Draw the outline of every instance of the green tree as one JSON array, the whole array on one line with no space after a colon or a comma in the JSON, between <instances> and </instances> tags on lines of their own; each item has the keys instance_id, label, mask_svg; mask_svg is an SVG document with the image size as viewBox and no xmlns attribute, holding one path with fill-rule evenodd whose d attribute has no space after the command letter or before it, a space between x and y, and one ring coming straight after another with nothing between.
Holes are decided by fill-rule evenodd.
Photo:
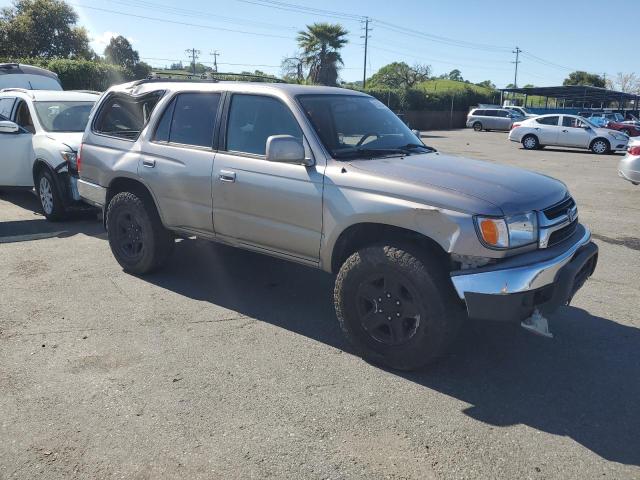
<instances>
[{"instance_id":1,"label":"green tree","mask_svg":"<svg viewBox=\"0 0 640 480\"><path fill-rule=\"evenodd\" d=\"M0 56L11 57L76 58L92 59L95 55L89 46L89 38L87 32L84 28L77 26L78 17L73 8L61 0L16 0L13 6L4 8L0 11Z\"/></svg>"},{"instance_id":2,"label":"green tree","mask_svg":"<svg viewBox=\"0 0 640 480\"><path fill-rule=\"evenodd\" d=\"M343 63L340 50L348 41L345 37L348 33L340 24L319 23L315 23L312 25L308 25L306 31L299 31L297 38L298 43L302 51L302 57L306 66L309 68L309 80L314 83L333 86L337 85L339 64Z\"/></svg>"},{"instance_id":3,"label":"green tree","mask_svg":"<svg viewBox=\"0 0 640 480\"><path fill-rule=\"evenodd\" d=\"M382 86L392 88L411 88L418 83L428 80L431 70L429 66L416 64L412 67L404 62L394 62L382 67L371 77L369 81L372 87L377 87Z\"/></svg>"},{"instance_id":4,"label":"green tree","mask_svg":"<svg viewBox=\"0 0 640 480\"><path fill-rule=\"evenodd\" d=\"M567 86L576 85L589 86L600 87L604 88L606 84L604 78L596 74L592 74L584 71L576 71L571 73L570 73L568 77L563 81L563 85Z\"/></svg>"},{"instance_id":5,"label":"green tree","mask_svg":"<svg viewBox=\"0 0 640 480\"><path fill-rule=\"evenodd\" d=\"M459 69L453 69L447 76L448 79L455 81L463 82L464 80Z\"/></svg>"},{"instance_id":6,"label":"green tree","mask_svg":"<svg viewBox=\"0 0 640 480\"><path fill-rule=\"evenodd\" d=\"M486 80L476 84L476 85L493 90L495 90L496 89L496 85L491 81L490 80Z\"/></svg>"},{"instance_id":7,"label":"green tree","mask_svg":"<svg viewBox=\"0 0 640 480\"><path fill-rule=\"evenodd\" d=\"M119 36L111 38L109 43L104 51L104 55L107 62L112 64L121 66L127 69L132 69L140 61L138 52L134 50L129 40L122 36Z\"/></svg>"}]
</instances>

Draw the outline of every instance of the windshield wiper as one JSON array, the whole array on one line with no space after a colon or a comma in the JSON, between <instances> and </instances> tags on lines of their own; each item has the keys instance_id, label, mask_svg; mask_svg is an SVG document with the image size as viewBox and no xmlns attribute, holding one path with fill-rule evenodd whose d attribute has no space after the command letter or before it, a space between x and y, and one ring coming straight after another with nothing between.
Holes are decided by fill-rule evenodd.
<instances>
[{"instance_id":1,"label":"windshield wiper","mask_svg":"<svg viewBox=\"0 0 640 480\"><path fill-rule=\"evenodd\" d=\"M341 152L338 154L336 154L336 158L341 158L357 156L365 156L374 157L394 155L406 155L409 151L403 148L357 148L345 152Z\"/></svg>"},{"instance_id":2,"label":"windshield wiper","mask_svg":"<svg viewBox=\"0 0 640 480\"><path fill-rule=\"evenodd\" d=\"M413 149L420 148L428 150L429 152L433 152L437 151L435 148L427 146L423 144L410 143L403 146L397 148L406 151L412 151Z\"/></svg>"}]
</instances>

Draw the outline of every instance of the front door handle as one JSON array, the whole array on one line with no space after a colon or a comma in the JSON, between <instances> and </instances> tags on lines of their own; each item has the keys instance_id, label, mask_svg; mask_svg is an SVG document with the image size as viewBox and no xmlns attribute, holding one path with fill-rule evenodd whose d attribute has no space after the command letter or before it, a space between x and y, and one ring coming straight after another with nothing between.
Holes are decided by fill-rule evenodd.
<instances>
[{"instance_id":1,"label":"front door handle","mask_svg":"<svg viewBox=\"0 0 640 480\"><path fill-rule=\"evenodd\" d=\"M153 159L143 159L143 166L149 168L154 168L155 166L155 160Z\"/></svg>"},{"instance_id":2,"label":"front door handle","mask_svg":"<svg viewBox=\"0 0 640 480\"><path fill-rule=\"evenodd\" d=\"M564 133L568 133L568 130L565 129L561 131Z\"/></svg>"},{"instance_id":3,"label":"front door handle","mask_svg":"<svg viewBox=\"0 0 640 480\"><path fill-rule=\"evenodd\" d=\"M231 183L235 182L236 178L236 173L232 171L225 170L221 170L219 174L219 179L224 182L228 182Z\"/></svg>"}]
</instances>

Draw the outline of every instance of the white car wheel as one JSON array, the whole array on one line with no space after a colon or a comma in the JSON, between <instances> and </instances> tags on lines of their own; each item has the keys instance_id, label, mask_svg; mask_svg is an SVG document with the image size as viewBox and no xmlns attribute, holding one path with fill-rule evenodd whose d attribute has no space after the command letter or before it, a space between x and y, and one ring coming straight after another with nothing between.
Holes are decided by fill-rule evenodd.
<instances>
[{"instance_id":1,"label":"white car wheel","mask_svg":"<svg viewBox=\"0 0 640 480\"><path fill-rule=\"evenodd\" d=\"M527 149L532 150L537 148L538 146L538 140L532 135L528 135L523 139L522 143L524 148Z\"/></svg>"},{"instance_id":2,"label":"white car wheel","mask_svg":"<svg viewBox=\"0 0 640 480\"><path fill-rule=\"evenodd\" d=\"M592 144L591 148L592 152L598 154L602 154L606 153L609 149L609 146L605 140L597 140Z\"/></svg>"},{"instance_id":3,"label":"white car wheel","mask_svg":"<svg viewBox=\"0 0 640 480\"><path fill-rule=\"evenodd\" d=\"M46 215L50 215L53 213L54 205L54 201L52 189L52 185L51 184L46 176L41 176L39 184L39 194L42 206L44 211Z\"/></svg>"}]
</instances>

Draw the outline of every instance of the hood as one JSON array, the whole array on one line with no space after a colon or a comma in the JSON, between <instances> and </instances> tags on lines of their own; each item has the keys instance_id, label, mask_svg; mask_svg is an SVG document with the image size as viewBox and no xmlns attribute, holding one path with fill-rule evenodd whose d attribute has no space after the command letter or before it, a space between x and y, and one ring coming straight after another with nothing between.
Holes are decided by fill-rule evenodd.
<instances>
[{"instance_id":1,"label":"hood","mask_svg":"<svg viewBox=\"0 0 640 480\"><path fill-rule=\"evenodd\" d=\"M517 168L493 163L437 153L429 153L399 157L353 161L349 163L355 168L383 178L392 178L410 184L454 192L460 195L478 199L478 209L475 213L487 213L481 209L487 202L508 215L534 210L540 210L559 202L567 195L567 187L561 182L548 176ZM419 200L430 201L426 198Z\"/></svg>"},{"instance_id":2,"label":"hood","mask_svg":"<svg viewBox=\"0 0 640 480\"><path fill-rule=\"evenodd\" d=\"M623 133L617 130L607 128L603 127L599 127L594 129L597 135L603 136L614 135L624 135Z\"/></svg>"},{"instance_id":3,"label":"hood","mask_svg":"<svg viewBox=\"0 0 640 480\"><path fill-rule=\"evenodd\" d=\"M77 152L83 136L84 132L49 132L45 135L50 139L56 141L65 145L69 147L73 151Z\"/></svg>"}]
</instances>

